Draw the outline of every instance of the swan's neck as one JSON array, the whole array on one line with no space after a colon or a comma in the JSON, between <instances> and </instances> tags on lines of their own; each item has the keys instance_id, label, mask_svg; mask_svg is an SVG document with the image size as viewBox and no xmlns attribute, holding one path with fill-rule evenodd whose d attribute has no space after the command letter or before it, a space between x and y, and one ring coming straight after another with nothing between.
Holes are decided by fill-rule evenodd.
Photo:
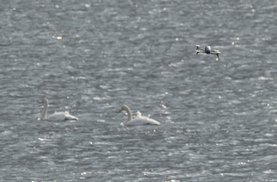
<instances>
[{"instance_id":1,"label":"swan's neck","mask_svg":"<svg viewBox=\"0 0 277 182\"><path fill-rule=\"evenodd\" d=\"M133 119L132 114L129 108L126 108L126 111L128 115L128 119L122 124L125 124L131 120Z\"/></svg>"},{"instance_id":2,"label":"swan's neck","mask_svg":"<svg viewBox=\"0 0 277 182\"><path fill-rule=\"evenodd\" d=\"M41 119L45 119L47 117L48 109L48 101L46 101L45 104L44 109L42 113Z\"/></svg>"}]
</instances>

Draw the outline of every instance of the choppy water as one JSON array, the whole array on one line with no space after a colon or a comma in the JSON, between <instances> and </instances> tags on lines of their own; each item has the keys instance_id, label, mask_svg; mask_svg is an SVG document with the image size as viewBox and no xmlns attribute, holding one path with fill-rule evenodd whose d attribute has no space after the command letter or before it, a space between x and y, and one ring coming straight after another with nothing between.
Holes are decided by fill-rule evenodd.
<instances>
[{"instance_id":1,"label":"choppy water","mask_svg":"<svg viewBox=\"0 0 277 182\"><path fill-rule=\"evenodd\" d=\"M1 107L0 138L1 160L0 181L155 181L277 181L276 146L277 81L276 46L276 10L277 2L272 0L266 1L184 1L180 0L114 1L25 1L14 0L1 3L0 36L1 55L0 67ZM120 125L128 116L117 112L124 103L134 111L140 110L143 115L149 115L160 122L160 126L125 127ZM80 121L51 122L38 120L43 107L35 101L47 96L50 102L49 112L69 110L73 115L79 117ZM221 52L219 61L214 55L194 54L195 44L208 45L218 48Z\"/></svg>"}]
</instances>

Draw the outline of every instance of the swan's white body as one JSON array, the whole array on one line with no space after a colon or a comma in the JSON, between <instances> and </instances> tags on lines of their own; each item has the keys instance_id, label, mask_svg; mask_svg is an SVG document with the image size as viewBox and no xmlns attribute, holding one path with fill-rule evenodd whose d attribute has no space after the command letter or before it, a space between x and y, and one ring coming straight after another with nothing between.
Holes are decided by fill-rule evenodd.
<instances>
[{"instance_id":1,"label":"swan's white body","mask_svg":"<svg viewBox=\"0 0 277 182\"><path fill-rule=\"evenodd\" d=\"M133 119L131 111L128 106L124 105L123 105L119 111L120 111L120 112L124 110L126 111L128 115L128 119L124 122L123 123L123 124L128 126L145 125L160 125L160 123L159 122L155 120L145 116L141 116L141 113L138 111L137 117Z\"/></svg>"},{"instance_id":2,"label":"swan's white body","mask_svg":"<svg viewBox=\"0 0 277 182\"><path fill-rule=\"evenodd\" d=\"M199 45L196 45L196 54L200 53L204 53L209 54L217 55L218 58L220 53L218 49L211 50L211 47L209 46L205 46L205 50L201 49Z\"/></svg>"},{"instance_id":3,"label":"swan's white body","mask_svg":"<svg viewBox=\"0 0 277 182\"><path fill-rule=\"evenodd\" d=\"M42 101L40 101L40 103L44 103L45 105L44 109L42 113L41 119L43 120L52 121L57 121L74 120L78 120L78 118L74 116L70 115L71 114L67 111L63 112L55 112L52 114L48 116L47 117L48 109L48 100L49 99L46 98L42 99Z\"/></svg>"}]
</instances>

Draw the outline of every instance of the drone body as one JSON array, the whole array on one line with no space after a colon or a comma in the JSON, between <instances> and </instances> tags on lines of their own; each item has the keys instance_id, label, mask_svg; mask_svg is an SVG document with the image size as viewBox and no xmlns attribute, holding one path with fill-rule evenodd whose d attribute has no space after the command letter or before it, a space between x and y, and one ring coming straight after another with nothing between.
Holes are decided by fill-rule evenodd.
<instances>
[{"instance_id":1,"label":"drone body","mask_svg":"<svg viewBox=\"0 0 277 182\"><path fill-rule=\"evenodd\" d=\"M220 53L218 49L211 50L211 47L209 46L205 46L205 48L203 51L202 47L201 49L199 45L196 45L196 54L200 53L204 53L209 54L217 55L218 59L219 57L219 55Z\"/></svg>"}]
</instances>

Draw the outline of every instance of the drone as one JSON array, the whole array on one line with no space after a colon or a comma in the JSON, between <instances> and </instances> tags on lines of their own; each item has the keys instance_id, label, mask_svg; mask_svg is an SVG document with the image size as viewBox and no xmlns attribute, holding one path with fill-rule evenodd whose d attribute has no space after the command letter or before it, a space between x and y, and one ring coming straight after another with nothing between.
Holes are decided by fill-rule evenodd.
<instances>
[{"instance_id":1,"label":"drone","mask_svg":"<svg viewBox=\"0 0 277 182\"><path fill-rule=\"evenodd\" d=\"M211 47L209 46L205 46L205 47L204 51L201 47L200 49L200 45L196 45L196 54L200 53L204 53L209 54L217 55L218 59L219 57L219 55L220 53L218 49L211 50Z\"/></svg>"}]
</instances>

